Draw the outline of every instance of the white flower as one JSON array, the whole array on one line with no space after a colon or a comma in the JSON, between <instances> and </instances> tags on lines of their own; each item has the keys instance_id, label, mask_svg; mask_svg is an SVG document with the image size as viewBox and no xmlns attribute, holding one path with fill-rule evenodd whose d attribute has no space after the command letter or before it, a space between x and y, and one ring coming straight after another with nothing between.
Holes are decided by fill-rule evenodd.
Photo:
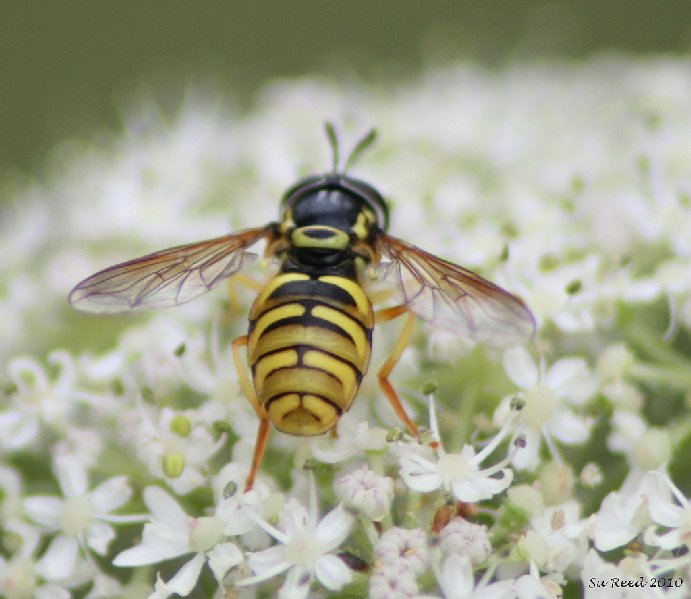
<instances>
[{"instance_id":1,"label":"white flower","mask_svg":"<svg viewBox=\"0 0 691 599\"><path fill-rule=\"evenodd\" d=\"M60 369L57 376L51 377L45 367L32 357L15 357L7 365L9 378L14 388L10 396L10 404L0 412L0 447L7 451L12 451L28 447L37 440L42 422L59 426L71 420L71 416L77 405L74 401L77 394L75 387L75 367L71 355L63 351L54 351L49 356L48 360L51 366L56 366Z\"/></svg>"},{"instance_id":2,"label":"white flower","mask_svg":"<svg viewBox=\"0 0 691 599\"><path fill-rule=\"evenodd\" d=\"M6 560L0 555L0 596L10 599L24 599L30 597L36 599L70 599L72 595L67 586L53 581L45 576L46 572L41 572L38 564L28 558L17 555L12 560ZM45 582L40 582L41 578Z\"/></svg>"},{"instance_id":3,"label":"white flower","mask_svg":"<svg viewBox=\"0 0 691 599\"><path fill-rule=\"evenodd\" d=\"M230 344L224 342L221 335L221 326L217 319L212 322L210 334L206 335L198 331L185 335L184 351L177 361L182 381L197 392L213 398L220 403L235 409L242 403L248 403L240 392ZM239 435L243 431L237 431Z\"/></svg>"},{"instance_id":4,"label":"white flower","mask_svg":"<svg viewBox=\"0 0 691 599\"><path fill-rule=\"evenodd\" d=\"M164 479L177 494L186 494L207 482L204 471L208 460L218 451L225 441L223 436L214 441L209 425L205 421L204 415L195 410L189 410L179 413L169 408L162 408L155 423L144 406L140 404L138 412L140 418L137 438L137 452L154 476ZM187 421L184 426L177 426L183 421Z\"/></svg>"},{"instance_id":5,"label":"white flower","mask_svg":"<svg viewBox=\"0 0 691 599\"><path fill-rule=\"evenodd\" d=\"M23 599L27 597L35 597L39 599L69 598L71 595L68 589L84 583L85 561L74 555L75 566L62 569L51 567L52 564L65 565L64 556L53 557L56 551L60 551L60 544L51 544L38 562L33 555L40 546L40 529L13 517L2 520L5 543L12 542L16 547L14 554L8 561L0 556L0 596L10 599Z\"/></svg>"},{"instance_id":6,"label":"white flower","mask_svg":"<svg viewBox=\"0 0 691 599\"><path fill-rule=\"evenodd\" d=\"M649 511L650 505L657 502L669 502L669 488L659 476L650 474L643 477L635 488L628 488L619 492L612 492L605 497L591 525L590 533L594 541L595 547L600 551L608 551L626 544L638 534L645 527L651 523Z\"/></svg>"},{"instance_id":7,"label":"white flower","mask_svg":"<svg viewBox=\"0 0 691 599\"><path fill-rule=\"evenodd\" d=\"M392 478L380 476L369 469L366 464L351 473L340 477L334 482L334 490L341 501L347 506L374 520L378 520L388 513L394 496L394 486Z\"/></svg>"},{"instance_id":8,"label":"white flower","mask_svg":"<svg viewBox=\"0 0 691 599\"><path fill-rule=\"evenodd\" d=\"M533 470L539 463L542 436L554 452L553 438L570 445L578 445L587 441L594 421L576 414L571 406L580 406L596 392L598 382L582 358L564 358L557 361L546 372L544 364L537 365L524 347L514 347L504 352L504 368L508 376L522 391L520 395L525 401L521 423L516 427L515 436L522 435L525 439L525 447L514 455L511 461L517 468ZM504 399L495 413L495 420L502 424L507 417L513 395Z\"/></svg>"},{"instance_id":9,"label":"white flower","mask_svg":"<svg viewBox=\"0 0 691 599\"><path fill-rule=\"evenodd\" d=\"M248 512L260 527L280 543L265 550L249 554L247 562L255 574L238 582L239 585L252 585L287 571L286 580L278 596L289 598L307 597L312 579L316 577L323 586L332 591L338 590L351 581L351 572L340 558L333 553L348 536L354 522L354 517L340 505L318 521L316 489L312 476L310 479L310 507L309 512L298 500L291 498L281 509L279 530L251 512Z\"/></svg>"},{"instance_id":10,"label":"white flower","mask_svg":"<svg viewBox=\"0 0 691 599\"><path fill-rule=\"evenodd\" d=\"M599 320L596 307L606 296L604 287L599 280L602 259L599 255L589 254L578 260L564 260L547 272L541 272L521 294L534 312L539 322L553 321L560 329L566 332L592 331ZM577 281L581 290L578 294L569 293L569 286ZM549 251L543 243L540 251L545 254Z\"/></svg>"},{"instance_id":11,"label":"white flower","mask_svg":"<svg viewBox=\"0 0 691 599\"><path fill-rule=\"evenodd\" d=\"M671 529L663 534L657 534L652 526L647 529L645 535L645 542L669 550L685 547L691 549L691 503L672 482L667 476L659 476L669 487L678 503L674 503L660 498L648 503L648 509L651 518L656 524Z\"/></svg>"},{"instance_id":12,"label":"white flower","mask_svg":"<svg viewBox=\"0 0 691 599\"><path fill-rule=\"evenodd\" d=\"M94 468L100 459L105 437L102 435L101 431L93 428L88 429L71 425L63 432L63 438L54 445L52 449L54 455L63 454L69 454L77 456L86 468Z\"/></svg>"},{"instance_id":13,"label":"white flower","mask_svg":"<svg viewBox=\"0 0 691 599\"><path fill-rule=\"evenodd\" d=\"M138 517L120 516L109 514L128 502L131 493L124 476L112 477L89 492L86 471L82 463L72 456L64 455L55 458L55 474L61 488L64 498L49 496L32 496L25 499L25 509L28 516L39 524L52 531L60 531L59 535L52 540L51 546L60 547L60 551L56 551L52 554L56 561L45 566L62 570L65 576L69 576L69 568L76 565L74 558L78 555L80 546L87 546L100 555L105 555L109 544L115 538L115 532L108 522L128 522L139 521Z\"/></svg>"},{"instance_id":14,"label":"white flower","mask_svg":"<svg viewBox=\"0 0 691 599\"><path fill-rule=\"evenodd\" d=\"M163 395L176 390L181 382L181 373L179 349L186 341L190 334L187 327L177 319L166 318L161 314L155 314L140 326L132 326L125 330L118 343L118 353L131 363L126 373L134 379L138 387L146 387L156 394Z\"/></svg>"},{"instance_id":15,"label":"white flower","mask_svg":"<svg viewBox=\"0 0 691 599\"><path fill-rule=\"evenodd\" d=\"M535 533L534 542L540 546L540 556L532 554L531 557L543 571L554 572L565 572L567 568L581 559L587 550L586 529L587 522L580 519L580 505L575 499L560 505L547 507L541 514L531 517L530 522L532 529L528 533Z\"/></svg>"},{"instance_id":16,"label":"white flower","mask_svg":"<svg viewBox=\"0 0 691 599\"><path fill-rule=\"evenodd\" d=\"M253 488L250 492L243 492L244 487L248 472L248 467L232 462L223 467L214 480L214 487L216 499L216 507L215 514L225 525L224 534L228 536L243 535L255 528L255 522L249 514L250 510L260 516L273 517L273 512L266 513L273 503L278 503L283 498L278 494L271 494L270 488L261 475L256 479Z\"/></svg>"},{"instance_id":17,"label":"white flower","mask_svg":"<svg viewBox=\"0 0 691 599\"><path fill-rule=\"evenodd\" d=\"M482 563L490 556L492 549L486 526L474 524L460 517L455 517L442 530L439 535L441 550L447 554L455 554L468 557L472 565L478 565Z\"/></svg>"},{"instance_id":18,"label":"white flower","mask_svg":"<svg viewBox=\"0 0 691 599\"><path fill-rule=\"evenodd\" d=\"M440 443L436 450L437 456L436 462L419 452L421 448L417 443L401 446L399 460L401 467L400 473L407 486L412 490L425 493L440 489L453 493L457 500L471 503L490 498L509 487L513 479L513 473L507 466L509 457L482 471L479 466L493 451L514 425L510 420L495 437L477 455L471 445L465 445L459 454L447 454ZM433 434L438 440L439 436L433 400L430 396L430 421ZM499 478L494 476L500 472Z\"/></svg>"},{"instance_id":19,"label":"white flower","mask_svg":"<svg viewBox=\"0 0 691 599\"><path fill-rule=\"evenodd\" d=\"M114 566L125 567L152 564L184 555L194 554L171 579L165 582L159 576L155 586L155 592L151 598L161 599L176 593L182 596L187 596L195 586L204 564L208 560L219 585L228 571L243 561L243 555L234 543L224 542L224 526L221 520L214 516L197 518L188 517L173 498L158 487L147 487L144 491L144 500L151 515L151 521L144 525L141 543L118 554L113 561Z\"/></svg>"},{"instance_id":20,"label":"white flower","mask_svg":"<svg viewBox=\"0 0 691 599\"><path fill-rule=\"evenodd\" d=\"M382 534L374 549L374 554L379 568L386 568L397 567L402 565L408 568L417 576L423 573L429 565L429 552L426 533L421 529L407 529L394 527Z\"/></svg>"}]
</instances>

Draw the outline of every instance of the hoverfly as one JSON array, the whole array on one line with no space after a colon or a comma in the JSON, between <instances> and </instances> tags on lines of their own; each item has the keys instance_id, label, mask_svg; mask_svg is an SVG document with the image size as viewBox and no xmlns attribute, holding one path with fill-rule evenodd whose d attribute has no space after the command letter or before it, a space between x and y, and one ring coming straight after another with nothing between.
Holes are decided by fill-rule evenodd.
<instances>
[{"instance_id":1,"label":"hoverfly","mask_svg":"<svg viewBox=\"0 0 691 599\"><path fill-rule=\"evenodd\" d=\"M334 429L341 415L350 408L369 365L374 325L407 314L407 321L393 350L378 372L379 383L395 412L414 437L419 431L407 414L388 378L408 342L415 316L477 340L503 344L525 340L533 334L535 326L531 312L520 299L470 271L439 258L387 233L389 218L386 201L372 185L346 174L350 164L376 137L373 129L355 145L343 168L339 170L338 143L334 127L329 123L325 126L333 154L332 172L301 179L286 192L280 204L280 221L201 242L166 249L104 269L76 285L68 299L75 308L94 313L110 313L181 305L215 288L222 281L240 273L256 257L247 250L260 241L266 241L265 256L278 259L279 272L264 285L240 274L259 291L250 311L248 333L233 340L232 349L240 386L259 418L255 450L245 489L251 489L266 448L270 422L281 432L301 436L319 435ZM374 312L366 280L374 273L395 295L397 304ZM243 363L242 348L251 371L251 381Z\"/></svg>"}]
</instances>

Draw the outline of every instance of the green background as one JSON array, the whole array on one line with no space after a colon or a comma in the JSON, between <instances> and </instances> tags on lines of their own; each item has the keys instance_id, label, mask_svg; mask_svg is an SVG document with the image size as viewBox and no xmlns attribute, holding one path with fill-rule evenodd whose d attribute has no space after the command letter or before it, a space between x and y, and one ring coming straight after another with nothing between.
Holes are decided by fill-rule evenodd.
<instances>
[{"instance_id":1,"label":"green background","mask_svg":"<svg viewBox=\"0 0 691 599\"><path fill-rule=\"evenodd\" d=\"M141 97L154 97L172 111L191 85L212 83L225 100L241 107L251 106L252 99L266 81L318 73L336 78L349 77L384 85L405 79L432 66L464 58L495 66L526 58L562 56L578 58L605 51L645 54L664 52L687 53L691 46L691 2L687 0L592 0L539 2L526 0L450 1L366 0L203 1L102 1L32 0L2 3L0 10L0 177L8 172L31 172L39 169L59 140L116 129L125 106Z\"/></svg>"}]
</instances>

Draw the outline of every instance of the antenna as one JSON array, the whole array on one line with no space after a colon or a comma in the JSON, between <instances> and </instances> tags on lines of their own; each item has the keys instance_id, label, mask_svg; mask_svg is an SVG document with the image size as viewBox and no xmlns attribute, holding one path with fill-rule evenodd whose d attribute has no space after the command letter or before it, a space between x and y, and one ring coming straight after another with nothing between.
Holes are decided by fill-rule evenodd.
<instances>
[{"instance_id":1,"label":"antenna","mask_svg":"<svg viewBox=\"0 0 691 599\"><path fill-rule=\"evenodd\" d=\"M339 167L340 157L340 153L339 149L340 145L338 135L334 124L330 121L325 121L324 125L325 131L332 153L332 172L345 174L351 166L359 158L360 154L374 142L377 134L376 129L372 128L358 141L351 151L346 160L342 172Z\"/></svg>"},{"instance_id":2,"label":"antenna","mask_svg":"<svg viewBox=\"0 0 691 599\"><path fill-rule=\"evenodd\" d=\"M345 174L349 168L356 160L364 150L368 148L375 140L377 134L376 129L372 128L359 140L350 153L346 161L343 171Z\"/></svg>"},{"instance_id":3,"label":"antenna","mask_svg":"<svg viewBox=\"0 0 691 599\"><path fill-rule=\"evenodd\" d=\"M337 133L334 124L330 121L325 121L324 125L326 134L332 151L332 172L335 173L339 172L339 142Z\"/></svg>"}]
</instances>

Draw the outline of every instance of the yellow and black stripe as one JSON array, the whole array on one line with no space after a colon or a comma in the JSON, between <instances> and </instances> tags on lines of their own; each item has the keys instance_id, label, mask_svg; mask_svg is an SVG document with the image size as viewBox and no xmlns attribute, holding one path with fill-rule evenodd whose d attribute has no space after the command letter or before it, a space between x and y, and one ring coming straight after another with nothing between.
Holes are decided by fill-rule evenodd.
<instances>
[{"instance_id":1,"label":"yellow and black stripe","mask_svg":"<svg viewBox=\"0 0 691 599\"><path fill-rule=\"evenodd\" d=\"M370 301L355 280L344 276L284 272L274 277L256 299L251 311L248 341L248 358L259 403L266 409L270 419L279 430L291 434L304 436L321 434L334 427L342 413L349 409L369 364L374 317Z\"/></svg>"}]
</instances>

